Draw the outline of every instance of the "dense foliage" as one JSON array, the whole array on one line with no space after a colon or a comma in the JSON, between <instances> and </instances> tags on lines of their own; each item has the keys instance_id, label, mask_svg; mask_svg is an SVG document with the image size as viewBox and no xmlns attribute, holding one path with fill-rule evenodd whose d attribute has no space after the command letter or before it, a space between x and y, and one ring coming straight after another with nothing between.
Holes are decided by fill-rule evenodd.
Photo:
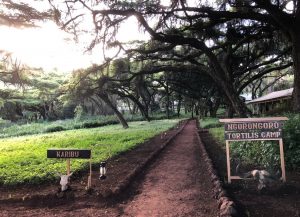
<instances>
[{"instance_id":1,"label":"dense foliage","mask_svg":"<svg viewBox=\"0 0 300 217\"><path fill-rule=\"evenodd\" d=\"M285 153L285 157L289 167L294 168L300 168L300 114L295 114L297 115L291 115L289 116L289 120L285 123L284 130Z\"/></svg>"}]
</instances>

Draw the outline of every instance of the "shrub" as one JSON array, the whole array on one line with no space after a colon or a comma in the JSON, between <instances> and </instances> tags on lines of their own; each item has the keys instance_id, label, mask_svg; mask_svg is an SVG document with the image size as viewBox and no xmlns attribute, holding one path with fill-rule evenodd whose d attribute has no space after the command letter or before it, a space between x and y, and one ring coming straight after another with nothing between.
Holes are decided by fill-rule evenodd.
<instances>
[{"instance_id":1,"label":"shrub","mask_svg":"<svg viewBox=\"0 0 300 217\"><path fill-rule=\"evenodd\" d=\"M76 126L75 124L73 128L75 129L79 129L83 128L82 124L77 124Z\"/></svg>"},{"instance_id":2,"label":"shrub","mask_svg":"<svg viewBox=\"0 0 300 217\"><path fill-rule=\"evenodd\" d=\"M261 165L267 168L271 169L275 169L280 168L280 160L279 147L278 142L272 141L245 141L241 142L235 142L231 144L232 155L238 158L247 163L257 165Z\"/></svg>"},{"instance_id":3,"label":"shrub","mask_svg":"<svg viewBox=\"0 0 300 217\"><path fill-rule=\"evenodd\" d=\"M82 128L93 128L100 127L108 125L118 124L119 122L116 120L108 120L110 121L100 122L96 122L98 121L92 122L87 122L82 124Z\"/></svg>"},{"instance_id":4,"label":"shrub","mask_svg":"<svg viewBox=\"0 0 300 217\"><path fill-rule=\"evenodd\" d=\"M284 140L285 158L287 165L288 168L296 169L296 168L300 169L300 114L295 114L297 115L289 115L289 120L285 122L284 129Z\"/></svg>"},{"instance_id":5,"label":"shrub","mask_svg":"<svg viewBox=\"0 0 300 217\"><path fill-rule=\"evenodd\" d=\"M45 130L45 132L55 132L67 130L63 127L61 126L53 126L55 127L50 127Z\"/></svg>"}]
</instances>

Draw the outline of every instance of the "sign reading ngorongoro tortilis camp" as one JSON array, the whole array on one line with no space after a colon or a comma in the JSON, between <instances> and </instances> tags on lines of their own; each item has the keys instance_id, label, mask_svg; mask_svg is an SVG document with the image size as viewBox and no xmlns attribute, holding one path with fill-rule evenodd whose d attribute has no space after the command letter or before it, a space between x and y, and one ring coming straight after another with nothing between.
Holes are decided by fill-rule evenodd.
<instances>
[{"instance_id":1,"label":"sign reading ngorongoro tortilis camp","mask_svg":"<svg viewBox=\"0 0 300 217\"><path fill-rule=\"evenodd\" d=\"M279 140L281 161L282 177L283 181L286 181L285 172L285 166L283 149L282 130L284 122L289 119L285 117L273 117L271 118L249 118L227 119L219 119L220 122L224 123L225 131L226 146L227 164L228 182L231 183L231 179L242 179L238 176L231 176L230 165L230 155L229 142L232 141L270 140Z\"/></svg>"},{"instance_id":2,"label":"sign reading ngorongoro tortilis camp","mask_svg":"<svg viewBox=\"0 0 300 217\"><path fill-rule=\"evenodd\" d=\"M47 158L76 158L87 159L91 158L91 150L73 149L48 149L47 152Z\"/></svg>"},{"instance_id":3,"label":"sign reading ngorongoro tortilis camp","mask_svg":"<svg viewBox=\"0 0 300 217\"><path fill-rule=\"evenodd\" d=\"M273 139L278 139L282 138L282 131L283 121L277 121L253 122L249 121L251 122L239 122L225 123L225 139L228 140L245 140L266 139L266 140Z\"/></svg>"}]
</instances>

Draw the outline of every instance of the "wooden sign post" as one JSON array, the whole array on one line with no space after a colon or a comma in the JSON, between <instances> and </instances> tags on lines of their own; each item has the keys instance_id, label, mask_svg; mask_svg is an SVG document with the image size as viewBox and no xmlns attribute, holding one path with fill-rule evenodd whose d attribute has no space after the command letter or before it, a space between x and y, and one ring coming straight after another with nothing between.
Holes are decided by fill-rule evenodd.
<instances>
[{"instance_id":1,"label":"wooden sign post","mask_svg":"<svg viewBox=\"0 0 300 217\"><path fill-rule=\"evenodd\" d=\"M48 149L47 152L47 158L62 158L66 159L67 166L66 167L67 175L69 175L71 170L70 168L71 166L71 162L70 164L71 159L90 159L90 174L89 174L87 187L90 188L91 188L92 169L92 163L91 150L75 149Z\"/></svg>"},{"instance_id":2,"label":"wooden sign post","mask_svg":"<svg viewBox=\"0 0 300 217\"><path fill-rule=\"evenodd\" d=\"M227 119L220 119L219 122L225 123L224 128L225 126L226 153L227 163L227 167L228 183L231 183L231 180L236 179L243 179L238 176L231 176L230 163L230 141L250 141L275 140L279 141L280 150L280 154L282 175L282 180L286 183L285 163L284 159L284 155L282 135L282 129L284 121L289 119L285 117L273 117L271 118L249 118Z\"/></svg>"}]
</instances>

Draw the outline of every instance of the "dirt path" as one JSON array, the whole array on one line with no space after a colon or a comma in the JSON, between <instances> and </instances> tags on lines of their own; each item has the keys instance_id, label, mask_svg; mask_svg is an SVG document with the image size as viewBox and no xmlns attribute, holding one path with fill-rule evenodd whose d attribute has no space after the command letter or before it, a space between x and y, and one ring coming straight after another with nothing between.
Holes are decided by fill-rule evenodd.
<instances>
[{"instance_id":1,"label":"dirt path","mask_svg":"<svg viewBox=\"0 0 300 217\"><path fill-rule=\"evenodd\" d=\"M212 216L217 216L217 208L215 199L212 199L211 184L207 177L207 173L205 168L201 164L199 145L195 137L196 131L196 122L192 120L170 145L170 146L162 155L151 167L145 176L144 180L138 189L140 193L123 206L124 216L203 216L207 217Z\"/></svg>"},{"instance_id":2,"label":"dirt path","mask_svg":"<svg viewBox=\"0 0 300 217\"><path fill-rule=\"evenodd\" d=\"M201 216L205 217L218 216L218 211L217 202L213 197L212 185L207 174L207 170L203 161L196 137L197 130L195 121L190 121L183 130L167 147L158 157L150 167L134 181L128 190L116 202L103 204L102 202L93 197L84 199L76 200L66 205L51 207L36 207L34 208L17 204L8 205L0 211L1 216L104 216L145 216L150 217L155 216L159 217L164 216Z\"/></svg>"}]
</instances>

